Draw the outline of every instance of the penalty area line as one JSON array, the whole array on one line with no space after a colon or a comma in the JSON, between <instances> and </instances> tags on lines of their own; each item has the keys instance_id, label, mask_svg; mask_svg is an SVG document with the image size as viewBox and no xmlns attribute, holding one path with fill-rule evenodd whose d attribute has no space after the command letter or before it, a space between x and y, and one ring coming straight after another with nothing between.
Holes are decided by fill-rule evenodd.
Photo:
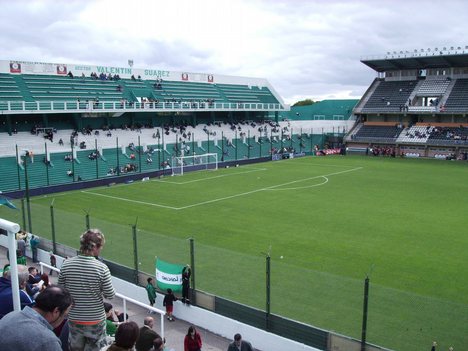
<instances>
[{"instance_id":1,"label":"penalty area line","mask_svg":"<svg viewBox=\"0 0 468 351\"><path fill-rule=\"evenodd\" d=\"M130 199L121 197L113 196L99 193L88 191L81 191L82 193L109 198L128 202L135 203L152 206L175 210L177 210L180 208L175 207L158 204L143 201L135 200Z\"/></svg>"},{"instance_id":2,"label":"penalty area line","mask_svg":"<svg viewBox=\"0 0 468 351\"><path fill-rule=\"evenodd\" d=\"M189 184L197 182L210 180L212 179L228 177L238 175L261 171L266 171L269 169L263 168L256 168L251 170L219 175L210 177L206 177L198 179L190 180L181 182L177 182L168 180L155 179L151 180L151 181L163 183L167 183L179 185Z\"/></svg>"}]
</instances>

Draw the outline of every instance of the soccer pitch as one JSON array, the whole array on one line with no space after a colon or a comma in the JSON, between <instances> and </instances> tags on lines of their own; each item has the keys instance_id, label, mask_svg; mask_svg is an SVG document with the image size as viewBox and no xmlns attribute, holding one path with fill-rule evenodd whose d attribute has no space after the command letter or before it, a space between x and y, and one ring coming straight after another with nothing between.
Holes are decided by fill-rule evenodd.
<instances>
[{"instance_id":1,"label":"soccer pitch","mask_svg":"<svg viewBox=\"0 0 468 351\"><path fill-rule=\"evenodd\" d=\"M346 156L347 157L308 157L200 172L133 183L51 195L32 199L33 229L41 236L50 238L50 203L54 201L57 241L77 248L79 235L85 228L85 211L90 212L91 226L99 228L106 234L107 244L102 254L105 258L133 267L133 246L131 224L138 223L138 253L142 271L153 273L155 256L176 263L189 263L189 237L195 238L196 288L261 309L265 309L265 254L270 251L272 262L272 312L322 328L358 338L361 330L364 277L370 276L368 342L399 350L425 349L436 339L442 349L452 345L458 350L468 345L468 248L467 224L468 164L459 162ZM18 213L0 207L0 217L21 221Z\"/></svg>"}]
</instances>

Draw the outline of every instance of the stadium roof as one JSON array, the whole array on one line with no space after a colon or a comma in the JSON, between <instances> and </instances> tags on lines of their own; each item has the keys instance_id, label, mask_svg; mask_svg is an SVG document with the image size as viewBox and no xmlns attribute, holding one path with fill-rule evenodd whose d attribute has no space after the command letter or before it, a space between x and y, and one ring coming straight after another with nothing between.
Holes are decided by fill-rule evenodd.
<instances>
[{"instance_id":1,"label":"stadium roof","mask_svg":"<svg viewBox=\"0 0 468 351\"><path fill-rule=\"evenodd\" d=\"M390 54L389 52L386 56L376 57L369 57L361 59L361 62L378 72L397 70L424 69L458 67L468 67L468 50L464 50L460 53L445 53L445 51L420 53L402 53L404 52Z\"/></svg>"}]
</instances>

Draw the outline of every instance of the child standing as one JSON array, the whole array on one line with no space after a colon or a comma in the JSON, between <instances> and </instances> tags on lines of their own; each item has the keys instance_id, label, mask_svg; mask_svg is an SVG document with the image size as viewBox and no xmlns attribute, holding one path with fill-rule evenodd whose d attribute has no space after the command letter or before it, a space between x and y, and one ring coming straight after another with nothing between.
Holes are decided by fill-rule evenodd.
<instances>
[{"instance_id":1,"label":"child standing","mask_svg":"<svg viewBox=\"0 0 468 351\"><path fill-rule=\"evenodd\" d=\"M167 319L170 321L174 321L173 314L173 302L178 300L177 299L176 297L173 293L172 289L168 288L167 291L167 293L164 298L163 302L163 306L167 307L166 308Z\"/></svg>"},{"instance_id":2,"label":"child standing","mask_svg":"<svg viewBox=\"0 0 468 351\"><path fill-rule=\"evenodd\" d=\"M153 307L156 299L156 290L153 284L153 280L150 276L147 280L148 285L147 283L146 289L148 297L150 304L151 307ZM154 311L150 310L149 309L148 313L152 313Z\"/></svg>"}]
</instances>

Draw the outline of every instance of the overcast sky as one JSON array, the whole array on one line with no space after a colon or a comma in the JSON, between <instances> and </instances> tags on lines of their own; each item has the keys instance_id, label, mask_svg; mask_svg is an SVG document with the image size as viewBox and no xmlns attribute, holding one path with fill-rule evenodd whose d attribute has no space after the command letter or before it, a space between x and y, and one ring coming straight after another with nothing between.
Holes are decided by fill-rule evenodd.
<instances>
[{"instance_id":1,"label":"overcast sky","mask_svg":"<svg viewBox=\"0 0 468 351\"><path fill-rule=\"evenodd\" d=\"M381 1L231 0L108 0L82 1L74 0L52 1L0 0L0 59L62 63L80 63L126 67L128 59L134 59L134 67L257 77L267 78L288 104L307 97L316 100L335 98L360 98L377 74L359 61L361 57L374 54L383 55L388 51L468 45L468 1L451 1L437 2L401 0Z\"/></svg>"}]
</instances>

